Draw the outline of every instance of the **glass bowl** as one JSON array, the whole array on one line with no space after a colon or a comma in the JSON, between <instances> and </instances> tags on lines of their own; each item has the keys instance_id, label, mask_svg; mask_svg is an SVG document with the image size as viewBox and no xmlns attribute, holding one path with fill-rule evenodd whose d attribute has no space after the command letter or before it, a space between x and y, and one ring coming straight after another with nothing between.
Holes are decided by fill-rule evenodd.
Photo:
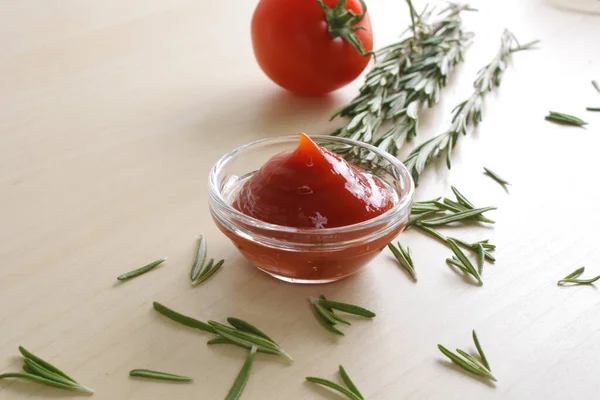
<instances>
[{"instance_id":1,"label":"glass bowl","mask_svg":"<svg viewBox=\"0 0 600 400\"><path fill-rule=\"evenodd\" d=\"M346 226L333 228L296 228L267 223L244 214L231 206L236 195L246 181L274 155L295 149L299 143L298 135L263 139L242 146L223 156L211 169L208 186L210 211L217 226L237 247L247 260L260 270L282 280L297 283L325 283L339 280L356 272L366 265L377 255L403 230L409 220L414 190L414 184L409 172L400 161L388 153L368 144L348 139L329 136L310 136L315 142L382 179L394 196L394 206L383 214L366 221Z\"/></svg>"}]
</instances>

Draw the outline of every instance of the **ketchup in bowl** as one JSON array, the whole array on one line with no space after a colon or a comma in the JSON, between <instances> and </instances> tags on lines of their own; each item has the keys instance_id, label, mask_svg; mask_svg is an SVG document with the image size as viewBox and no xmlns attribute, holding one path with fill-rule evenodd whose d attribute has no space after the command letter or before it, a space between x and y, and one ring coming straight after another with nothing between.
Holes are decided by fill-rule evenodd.
<instances>
[{"instance_id":1,"label":"ketchup in bowl","mask_svg":"<svg viewBox=\"0 0 600 400\"><path fill-rule=\"evenodd\" d=\"M410 174L396 158L369 145L347 139L325 136L316 136L312 139L303 133L296 137L284 137L261 140L239 148L225 156L213 167L209 181L209 189L211 212L217 225L232 241L246 258L259 269L283 280L302 283L322 283L334 281L355 273L379 253L405 226L409 217L414 187ZM360 167L346 160L348 158L360 163Z\"/></svg>"}]
</instances>

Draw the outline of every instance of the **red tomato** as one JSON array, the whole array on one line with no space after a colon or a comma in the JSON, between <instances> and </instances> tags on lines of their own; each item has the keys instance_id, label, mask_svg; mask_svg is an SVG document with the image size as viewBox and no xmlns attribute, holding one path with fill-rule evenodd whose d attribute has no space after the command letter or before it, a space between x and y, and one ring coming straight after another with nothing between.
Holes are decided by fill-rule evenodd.
<instances>
[{"instance_id":1,"label":"red tomato","mask_svg":"<svg viewBox=\"0 0 600 400\"><path fill-rule=\"evenodd\" d=\"M373 44L370 20L365 7L364 18L359 17L363 14L363 3L359 0L339 0L342 3L337 9L338 0L312 0L260 0L253 16L251 29L254 53L261 68L273 81L284 88L296 93L310 95L321 95L343 87L358 77L368 64ZM351 35L358 40L354 45L347 40L346 35ZM362 47L364 51L362 55L357 47ZM326 13L324 7L330 10Z\"/></svg>"}]
</instances>

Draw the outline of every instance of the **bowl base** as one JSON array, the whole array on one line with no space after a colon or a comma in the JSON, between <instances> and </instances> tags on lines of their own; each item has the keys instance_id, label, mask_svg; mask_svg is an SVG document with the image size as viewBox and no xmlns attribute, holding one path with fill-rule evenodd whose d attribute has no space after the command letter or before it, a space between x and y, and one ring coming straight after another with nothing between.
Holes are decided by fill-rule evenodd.
<instances>
[{"instance_id":1,"label":"bowl base","mask_svg":"<svg viewBox=\"0 0 600 400\"><path fill-rule=\"evenodd\" d=\"M279 280L284 281L289 283L300 284L322 284L331 283L345 278L350 275L347 275L325 279L302 279L292 278L276 274L268 271L262 268L255 265L256 268L262 272L267 274Z\"/></svg>"}]
</instances>

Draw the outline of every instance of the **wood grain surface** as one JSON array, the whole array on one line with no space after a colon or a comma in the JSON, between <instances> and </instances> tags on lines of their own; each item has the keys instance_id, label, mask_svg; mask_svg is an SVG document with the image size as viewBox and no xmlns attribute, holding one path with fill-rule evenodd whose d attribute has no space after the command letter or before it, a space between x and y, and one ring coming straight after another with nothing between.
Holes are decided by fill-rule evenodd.
<instances>
[{"instance_id":1,"label":"wood grain surface","mask_svg":"<svg viewBox=\"0 0 600 400\"><path fill-rule=\"evenodd\" d=\"M592 276L600 273L598 234L600 113L585 113L585 106L600 106L600 98L589 82L600 79L600 17L554 9L549 2L517 0L473 2L480 11L464 18L476 37L436 109L425 111L419 141L443 130L457 101L469 95L476 72L495 54L503 28L509 28L523 41L542 39L539 50L515 54L500 90L486 98L483 125L458 144L451 172L441 162L426 173L417 192L417 200L450 194L450 185L455 185L478 205L496 205L495 226L464 229L453 233L468 240L490 238L498 247L496 264L485 269L483 288L467 284L443 263L450 250L417 232L401 233L400 240L412 249L420 281L414 285L386 251L359 274L340 282L319 287L294 285L276 281L251 267L212 223L207 206L207 174L214 161L231 149L255 139L305 131L310 134L328 133L338 125L327 118L354 95L362 79L324 99L297 98L276 88L259 70L250 48L249 23L256 1L158 0L0 0L0 373L20 369L19 344L59 366L96 391L93 399L219 399L225 396L245 359L245 351L228 346L207 347L207 335L174 324L152 311L152 300L203 320L237 316L259 325L297 359L293 364L259 353L243 399L337 399L336 395L304 382L305 375L337 379L337 365L343 364L367 399L595 399L600 389L600 294L595 287L557 287L556 281L583 264ZM361 304L378 312L374 321L354 320L343 338L336 338L319 326L309 309L307 298L321 291L333 299ZM493 386L462 373L441 355L436 344L473 350L469 332L476 328L499 383ZM394 41L409 22L403 1L370 0L369 4L378 47ZM211 256L227 259L224 268L206 284L191 289L188 278L198 233L207 236ZM0 399L72 398L74 394L25 382L4 380L0 382ZM128 378L129 369L146 368L193 376L193 384L146 382ZM587 129L557 126L543 120L549 110L575 114L589 121ZM144 276L120 284L116 276L166 255L169 261ZM512 182L507 192L482 173L485 165Z\"/></svg>"}]
</instances>

